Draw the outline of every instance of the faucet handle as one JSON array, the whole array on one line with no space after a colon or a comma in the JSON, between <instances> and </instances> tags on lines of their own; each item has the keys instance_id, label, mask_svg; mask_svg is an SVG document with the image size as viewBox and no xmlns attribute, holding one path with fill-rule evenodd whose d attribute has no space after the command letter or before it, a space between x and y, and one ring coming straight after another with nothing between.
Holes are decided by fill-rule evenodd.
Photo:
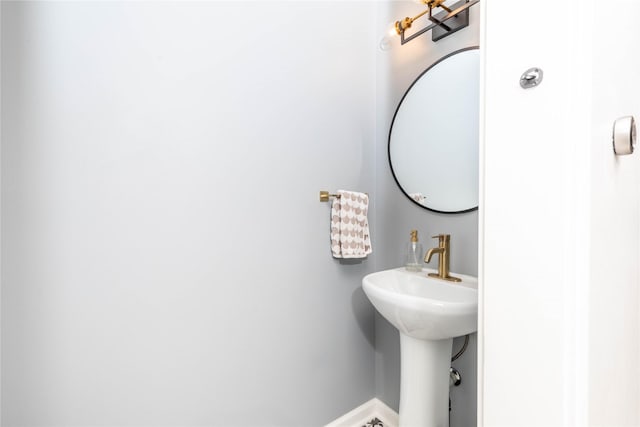
<instances>
[{"instance_id":1,"label":"faucet handle","mask_svg":"<svg viewBox=\"0 0 640 427\"><path fill-rule=\"evenodd\" d=\"M438 238L439 240L439 246L442 247L447 246L449 241L450 241L450 234L439 234L431 237L434 238Z\"/></svg>"},{"instance_id":2,"label":"faucet handle","mask_svg":"<svg viewBox=\"0 0 640 427\"><path fill-rule=\"evenodd\" d=\"M450 234L437 234L439 235L431 236L433 238L446 239L450 238Z\"/></svg>"}]
</instances>

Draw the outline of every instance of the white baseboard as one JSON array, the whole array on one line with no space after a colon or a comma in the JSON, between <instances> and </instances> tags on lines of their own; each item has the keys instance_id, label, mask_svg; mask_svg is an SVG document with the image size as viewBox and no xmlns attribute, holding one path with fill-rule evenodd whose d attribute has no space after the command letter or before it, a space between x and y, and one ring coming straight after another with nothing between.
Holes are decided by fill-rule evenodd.
<instances>
[{"instance_id":1,"label":"white baseboard","mask_svg":"<svg viewBox=\"0 0 640 427\"><path fill-rule=\"evenodd\" d=\"M398 427L398 414L377 398L374 398L337 419L326 425L325 427L362 427L373 419L377 418L384 423L384 427Z\"/></svg>"}]
</instances>

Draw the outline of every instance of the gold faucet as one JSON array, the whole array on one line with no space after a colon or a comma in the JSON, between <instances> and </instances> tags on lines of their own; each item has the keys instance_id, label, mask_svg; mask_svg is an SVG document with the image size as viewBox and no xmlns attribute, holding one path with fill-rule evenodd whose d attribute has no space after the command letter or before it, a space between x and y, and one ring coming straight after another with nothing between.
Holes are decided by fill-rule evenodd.
<instances>
[{"instance_id":1,"label":"gold faucet","mask_svg":"<svg viewBox=\"0 0 640 427\"><path fill-rule=\"evenodd\" d=\"M439 239L439 244L437 248L432 248L428 250L424 259L425 264L430 262L433 254L439 254L438 273L429 273L428 276L437 278L448 281L457 282L461 282L461 279L456 277L450 276L449 272L450 252L450 234L441 234L433 237Z\"/></svg>"}]
</instances>

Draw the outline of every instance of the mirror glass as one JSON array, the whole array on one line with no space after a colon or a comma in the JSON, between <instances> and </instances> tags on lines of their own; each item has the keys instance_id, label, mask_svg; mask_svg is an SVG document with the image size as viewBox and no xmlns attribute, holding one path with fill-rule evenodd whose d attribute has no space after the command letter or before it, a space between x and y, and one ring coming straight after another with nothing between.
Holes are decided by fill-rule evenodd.
<instances>
[{"instance_id":1,"label":"mirror glass","mask_svg":"<svg viewBox=\"0 0 640 427\"><path fill-rule=\"evenodd\" d=\"M400 188L412 201L429 210L445 213L459 213L474 210L478 208L479 84L479 68L480 56L477 46L457 51L440 59L421 74L411 85L400 102L393 119L389 136L389 159L393 175Z\"/></svg>"}]
</instances>

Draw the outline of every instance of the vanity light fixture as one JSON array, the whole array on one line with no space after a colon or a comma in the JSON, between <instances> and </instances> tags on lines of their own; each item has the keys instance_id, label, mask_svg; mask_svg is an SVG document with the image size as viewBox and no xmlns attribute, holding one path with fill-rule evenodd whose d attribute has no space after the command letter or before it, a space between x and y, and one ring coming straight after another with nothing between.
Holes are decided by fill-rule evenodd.
<instances>
[{"instance_id":1,"label":"vanity light fixture","mask_svg":"<svg viewBox=\"0 0 640 427\"><path fill-rule=\"evenodd\" d=\"M400 21L396 21L394 25L395 33L400 36L402 45L429 31L432 30L432 41L437 41L469 25L469 8L481 0L462 0L448 6L445 5L445 0L419 0L419 2L427 6L427 9L414 17L406 17ZM412 28L413 22L426 15L431 22L431 24L407 36L405 33L407 29ZM444 11L437 13L433 13L438 7Z\"/></svg>"}]
</instances>

